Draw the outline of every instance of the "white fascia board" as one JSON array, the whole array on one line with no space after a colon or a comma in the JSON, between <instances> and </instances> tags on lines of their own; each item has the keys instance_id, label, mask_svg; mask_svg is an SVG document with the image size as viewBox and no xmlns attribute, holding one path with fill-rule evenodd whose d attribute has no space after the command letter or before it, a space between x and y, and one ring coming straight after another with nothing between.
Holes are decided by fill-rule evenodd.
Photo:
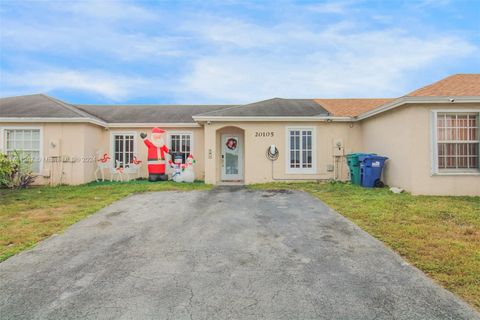
<instances>
[{"instance_id":1,"label":"white fascia board","mask_svg":"<svg viewBox=\"0 0 480 320\"><path fill-rule=\"evenodd\" d=\"M292 116L291 117L285 116L274 116L270 117L260 116L262 117L254 116L242 116L236 117L214 116L194 116L193 119L200 122L210 121L231 122L266 122L270 121L279 122L314 122L318 121L322 122L333 121L337 121L350 122L355 120L350 117L324 117L312 116L310 117L306 116L302 117Z\"/></svg>"},{"instance_id":2,"label":"white fascia board","mask_svg":"<svg viewBox=\"0 0 480 320\"><path fill-rule=\"evenodd\" d=\"M159 127L170 128L174 127L187 128L195 128L200 127L202 126L197 123L109 123L108 126L110 128L148 128Z\"/></svg>"},{"instance_id":3,"label":"white fascia board","mask_svg":"<svg viewBox=\"0 0 480 320\"><path fill-rule=\"evenodd\" d=\"M371 110L360 115L355 118L358 120L362 120L378 114L395 108L400 106L404 104L430 104L447 103L453 106L457 103L480 103L480 96L452 96L430 97L414 97L404 96L393 101L389 103L383 105L378 108Z\"/></svg>"},{"instance_id":4,"label":"white fascia board","mask_svg":"<svg viewBox=\"0 0 480 320\"><path fill-rule=\"evenodd\" d=\"M89 118L80 118L82 117L74 118L60 118L50 117L52 118L46 117L0 117L0 123L12 123L16 122L23 123L77 123L89 123L101 126L103 127L107 127L107 123L97 120Z\"/></svg>"}]
</instances>

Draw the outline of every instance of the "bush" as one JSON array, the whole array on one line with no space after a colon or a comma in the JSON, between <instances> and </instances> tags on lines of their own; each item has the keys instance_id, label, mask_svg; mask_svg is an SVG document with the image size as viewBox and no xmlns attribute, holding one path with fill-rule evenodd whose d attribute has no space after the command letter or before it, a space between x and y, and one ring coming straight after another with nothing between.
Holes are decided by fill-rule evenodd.
<instances>
[{"instance_id":1,"label":"bush","mask_svg":"<svg viewBox=\"0 0 480 320\"><path fill-rule=\"evenodd\" d=\"M29 155L23 155L16 151L15 151L11 157L4 154L0 154L0 186L2 187L13 188L17 189L26 187L33 183L36 177L32 171L32 161Z\"/></svg>"},{"instance_id":2,"label":"bush","mask_svg":"<svg viewBox=\"0 0 480 320\"><path fill-rule=\"evenodd\" d=\"M14 166L12 160L9 159L7 155L0 153L0 186L4 186L8 184L9 178L14 170Z\"/></svg>"}]
</instances>

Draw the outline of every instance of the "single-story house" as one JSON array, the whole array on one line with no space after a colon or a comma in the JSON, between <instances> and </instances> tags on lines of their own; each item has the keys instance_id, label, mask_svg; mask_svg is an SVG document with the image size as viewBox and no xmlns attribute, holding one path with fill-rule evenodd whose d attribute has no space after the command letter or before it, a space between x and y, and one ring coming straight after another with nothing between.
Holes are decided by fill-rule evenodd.
<instances>
[{"instance_id":1,"label":"single-story house","mask_svg":"<svg viewBox=\"0 0 480 320\"><path fill-rule=\"evenodd\" d=\"M345 155L354 152L371 152L389 157L382 177L385 184L403 188L415 194L456 195L480 195L479 143L480 85L480 74L456 74L398 98L382 99L288 99L276 98L244 105L82 105L67 103L42 94L2 98L0 102L0 152L9 153L18 150L28 153L37 160L34 164L38 184L52 183L79 184L94 180L99 157L106 153L119 162L131 162L134 156L146 163L147 150L140 136L141 132L150 133L153 126L168 130L168 147L185 155L193 154L196 160L195 170L196 178L212 184L235 180L246 184L279 181L349 179ZM268 151L273 144L278 151L277 157L268 157ZM141 168L140 176L147 176L147 165ZM226 147L234 138L235 148Z\"/></svg>"}]
</instances>

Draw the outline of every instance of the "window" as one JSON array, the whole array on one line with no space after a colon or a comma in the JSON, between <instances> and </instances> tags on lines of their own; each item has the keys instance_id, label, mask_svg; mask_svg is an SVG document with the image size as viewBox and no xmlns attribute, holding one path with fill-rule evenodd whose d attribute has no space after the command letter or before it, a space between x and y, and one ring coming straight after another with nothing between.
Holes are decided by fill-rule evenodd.
<instances>
[{"instance_id":1,"label":"window","mask_svg":"<svg viewBox=\"0 0 480 320\"><path fill-rule=\"evenodd\" d=\"M313 148L314 142L314 133L313 129L293 128L288 130L287 138L288 140L288 157L287 171L294 173L296 172L301 173L314 173L315 170L314 165L314 152Z\"/></svg>"},{"instance_id":2,"label":"window","mask_svg":"<svg viewBox=\"0 0 480 320\"><path fill-rule=\"evenodd\" d=\"M113 134L114 146L114 166L116 166L118 160L120 168L125 166L125 165L133 162L133 158L135 153L135 145L134 141L135 135L133 134Z\"/></svg>"},{"instance_id":3,"label":"window","mask_svg":"<svg viewBox=\"0 0 480 320\"><path fill-rule=\"evenodd\" d=\"M436 116L436 157L437 171L441 173L444 172L478 172L479 166L479 120L478 113L471 113L467 112L457 113L444 113L438 112Z\"/></svg>"},{"instance_id":4,"label":"window","mask_svg":"<svg viewBox=\"0 0 480 320\"><path fill-rule=\"evenodd\" d=\"M12 156L15 151L19 153L20 157L28 159L32 161L32 171L36 173L40 173L41 164L40 149L40 129L5 129L5 151L7 155Z\"/></svg>"},{"instance_id":5,"label":"window","mask_svg":"<svg viewBox=\"0 0 480 320\"><path fill-rule=\"evenodd\" d=\"M183 162L184 164L188 156L192 151L192 134L190 133L173 133L171 134L170 135L170 147L171 151L177 153L181 153Z\"/></svg>"}]
</instances>

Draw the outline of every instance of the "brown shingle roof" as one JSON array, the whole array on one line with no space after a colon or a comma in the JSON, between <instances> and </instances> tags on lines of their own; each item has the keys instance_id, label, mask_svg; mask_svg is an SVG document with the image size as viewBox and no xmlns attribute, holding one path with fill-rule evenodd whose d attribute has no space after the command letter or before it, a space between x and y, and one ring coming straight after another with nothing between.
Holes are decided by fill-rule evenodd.
<instances>
[{"instance_id":1,"label":"brown shingle roof","mask_svg":"<svg viewBox=\"0 0 480 320\"><path fill-rule=\"evenodd\" d=\"M385 98L381 99L314 99L319 104L325 109L333 116L342 116L349 117L357 116L363 113L376 108L386 103L393 101L395 99L388 99Z\"/></svg>"},{"instance_id":2,"label":"brown shingle roof","mask_svg":"<svg viewBox=\"0 0 480 320\"><path fill-rule=\"evenodd\" d=\"M406 96L427 96L431 97L436 96L480 96L480 74L455 74L434 83L421 88L410 93Z\"/></svg>"}]
</instances>

